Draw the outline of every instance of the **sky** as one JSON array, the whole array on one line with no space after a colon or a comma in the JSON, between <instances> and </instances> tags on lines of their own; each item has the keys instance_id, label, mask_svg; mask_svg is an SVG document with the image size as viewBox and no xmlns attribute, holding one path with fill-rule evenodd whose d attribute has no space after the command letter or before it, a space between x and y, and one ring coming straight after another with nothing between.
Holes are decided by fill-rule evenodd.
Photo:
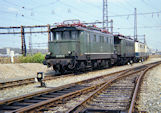
<instances>
[{"instance_id":1,"label":"sky","mask_svg":"<svg viewBox=\"0 0 161 113\"><path fill-rule=\"evenodd\" d=\"M78 19L82 22L89 22L102 21L102 8L103 0L0 0L0 7L1 5L0 14L0 27L18 26L25 25L45 25L49 24L53 25L55 23L61 23L65 20ZM143 35L145 35L147 44L150 48L155 49L161 50L161 10L160 3L161 5L161 0L108 0L108 12L109 20L113 19L114 32L118 32L126 36L134 36L134 8L138 9L137 10L137 26L138 40L143 41ZM21 47L20 35L0 35L0 48L5 47ZM32 35L26 35L26 42L29 43L29 37L32 37L33 46L35 42L36 47L43 46L41 45L47 43L47 34L34 34ZM0 33L4 31L0 29ZM39 42L40 44L36 44Z\"/></svg>"}]
</instances>

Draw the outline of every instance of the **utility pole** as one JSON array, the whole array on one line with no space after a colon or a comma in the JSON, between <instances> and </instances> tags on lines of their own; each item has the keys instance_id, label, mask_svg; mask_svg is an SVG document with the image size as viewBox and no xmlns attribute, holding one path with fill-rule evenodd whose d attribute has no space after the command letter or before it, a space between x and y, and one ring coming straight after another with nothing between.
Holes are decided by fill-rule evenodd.
<instances>
[{"instance_id":1,"label":"utility pole","mask_svg":"<svg viewBox=\"0 0 161 113\"><path fill-rule=\"evenodd\" d=\"M49 43L51 40L51 34L50 29L50 25L49 24L47 25L48 29L48 52L49 50Z\"/></svg>"},{"instance_id":2,"label":"utility pole","mask_svg":"<svg viewBox=\"0 0 161 113\"><path fill-rule=\"evenodd\" d=\"M137 37L137 9L135 7L134 14L134 40L137 41L138 40Z\"/></svg>"},{"instance_id":3,"label":"utility pole","mask_svg":"<svg viewBox=\"0 0 161 113\"><path fill-rule=\"evenodd\" d=\"M21 26L21 45L22 55L25 56L26 56L26 48L25 35L24 28L25 27Z\"/></svg>"},{"instance_id":4,"label":"utility pole","mask_svg":"<svg viewBox=\"0 0 161 113\"><path fill-rule=\"evenodd\" d=\"M113 35L113 20L111 20L111 32Z\"/></svg>"},{"instance_id":5,"label":"utility pole","mask_svg":"<svg viewBox=\"0 0 161 113\"><path fill-rule=\"evenodd\" d=\"M32 34L30 34L29 39L29 52L32 56ZM31 29L30 27L30 31L31 33Z\"/></svg>"},{"instance_id":6,"label":"utility pole","mask_svg":"<svg viewBox=\"0 0 161 113\"><path fill-rule=\"evenodd\" d=\"M102 25L103 29L109 30L108 29L108 0L103 0L103 27Z\"/></svg>"}]
</instances>

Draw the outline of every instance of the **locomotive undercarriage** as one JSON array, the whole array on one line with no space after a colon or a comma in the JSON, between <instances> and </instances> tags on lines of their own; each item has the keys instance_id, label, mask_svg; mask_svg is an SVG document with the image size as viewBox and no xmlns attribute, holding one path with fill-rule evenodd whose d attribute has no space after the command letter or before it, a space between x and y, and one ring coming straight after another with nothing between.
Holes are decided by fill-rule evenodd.
<instances>
[{"instance_id":1,"label":"locomotive undercarriage","mask_svg":"<svg viewBox=\"0 0 161 113\"><path fill-rule=\"evenodd\" d=\"M120 66L121 65L125 65L129 63L132 64L134 61L134 57L122 57L118 56L117 62L116 65Z\"/></svg>"},{"instance_id":2,"label":"locomotive undercarriage","mask_svg":"<svg viewBox=\"0 0 161 113\"><path fill-rule=\"evenodd\" d=\"M115 61L114 59L100 59L88 60L90 59L86 60L88 59L84 60L72 59L51 59L47 60L47 64L49 68L50 67L52 66L56 73L60 73L62 74L66 73L71 72L71 73L84 72L88 70L93 70L107 68L113 65Z\"/></svg>"},{"instance_id":3,"label":"locomotive undercarriage","mask_svg":"<svg viewBox=\"0 0 161 113\"><path fill-rule=\"evenodd\" d=\"M138 63L136 62L142 62L148 59L148 56L143 56L145 57L135 57L134 62Z\"/></svg>"}]
</instances>

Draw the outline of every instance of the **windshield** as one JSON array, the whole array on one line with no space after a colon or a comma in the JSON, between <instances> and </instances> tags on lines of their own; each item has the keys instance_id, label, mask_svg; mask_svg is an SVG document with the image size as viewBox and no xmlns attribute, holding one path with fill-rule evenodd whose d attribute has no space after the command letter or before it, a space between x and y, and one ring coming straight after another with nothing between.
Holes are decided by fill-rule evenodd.
<instances>
[{"instance_id":1,"label":"windshield","mask_svg":"<svg viewBox=\"0 0 161 113\"><path fill-rule=\"evenodd\" d=\"M55 40L61 40L62 38L62 33L60 32L56 32L55 36L56 35L55 39L56 38Z\"/></svg>"},{"instance_id":2,"label":"windshield","mask_svg":"<svg viewBox=\"0 0 161 113\"><path fill-rule=\"evenodd\" d=\"M55 40L77 40L79 36L80 32L81 31L76 30L74 31L58 31L54 32L56 31L52 32L52 39Z\"/></svg>"}]
</instances>

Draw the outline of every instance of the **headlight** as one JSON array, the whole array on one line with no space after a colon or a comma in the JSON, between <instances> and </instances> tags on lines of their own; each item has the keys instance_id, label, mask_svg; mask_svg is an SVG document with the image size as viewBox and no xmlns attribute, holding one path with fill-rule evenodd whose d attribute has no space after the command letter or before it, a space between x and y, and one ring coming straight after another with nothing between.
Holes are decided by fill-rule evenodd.
<instances>
[{"instance_id":1,"label":"headlight","mask_svg":"<svg viewBox=\"0 0 161 113\"><path fill-rule=\"evenodd\" d=\"M68 54L72 54L72 52L70 51L68 51Z\"/></svg>"},{"instance_id":2,"label":"headlight","mask_svg":"<svg viewBox=\"0 0 161 113\"><path fill-rule=\"evenodd\" d=\"M51 52L48 52L47 55L51 55Z\"/></svg>"}]
</instances>

